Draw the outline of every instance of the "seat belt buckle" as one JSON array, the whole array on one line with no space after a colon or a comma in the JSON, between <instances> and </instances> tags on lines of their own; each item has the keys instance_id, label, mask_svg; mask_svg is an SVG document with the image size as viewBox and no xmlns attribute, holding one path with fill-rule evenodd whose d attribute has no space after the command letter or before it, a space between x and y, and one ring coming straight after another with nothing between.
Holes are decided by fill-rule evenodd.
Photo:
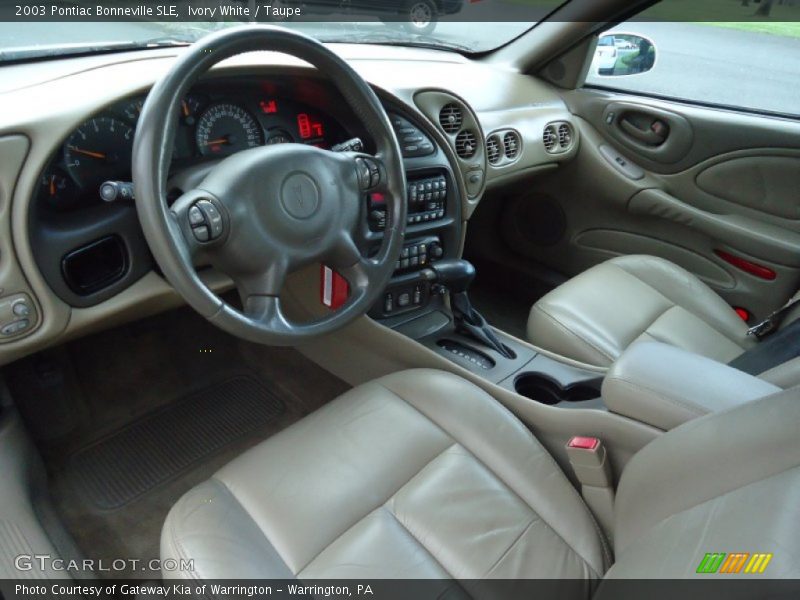
<instances>
[{"instance_id":1,"label":"seat belt buckle","mask_svg":"<svg viewBox=\"0 0 800 600\"><path fill-rule=\"evenodd\" d=\"M747 335L756 337L758 340L770 334L776 329L777 325L776 321L771 314L770 316L747 330Z\"/></svg>"},{"instance_id":2,"label":"seat belt buckle","mask_svg":"<svg viewBox=\"0 0 800 600\"><path fill-rule=\"evenodd\" d=\"M576 436L570 439L566 447L569 460L577 478L583 486L602 487L611 487L611 472L604 445L599 438L593 437Z\"/></svg>"},{"instance_id":3,"label":"seat belt buckle","mask_svg":"<svg viewBox=\"0 0 800 600\"><path fill-rule=\"evenodd\" d=\"M595 437L577 436L570 439L566 446L567 455L576 476L581 485L581 494L586 504L596 518L609 540L613 537L614 509L615 493L613 487L610 465L605 448L601 440Z\"/></svg>"}]
</instances>

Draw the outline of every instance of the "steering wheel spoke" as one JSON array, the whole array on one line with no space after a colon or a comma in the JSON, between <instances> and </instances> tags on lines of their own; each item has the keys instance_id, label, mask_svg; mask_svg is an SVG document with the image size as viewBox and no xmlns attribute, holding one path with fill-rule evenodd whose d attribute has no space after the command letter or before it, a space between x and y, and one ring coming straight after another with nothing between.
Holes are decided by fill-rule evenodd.
<instances>
[{"instance_id":1,"label":"steering wheel spoke","mask_svg":"<svg viewBox=\"0 0 800 600\"><path fill-rule=\"evenodd\" d=\"M195 266L207 260L209 252L223 242L229 226L229 222L219 201L206 191L194 189L181 195L170 207L170 216L172 221L173 235L182 239L189 258Z\"/></svg>"},{"instance_id":2,"label":"steering wheel spoke","mask_svg":"<svg viewBox=\"0 0 800 600\"><path fill-rule=\"evenodd\" d=\"M333 268L348 281L349 285L355 290L367 289L380 275L381 265L374 259L364 256L353 236L349 234L343 234L340 238L329 258L327 264Z\"/></svg>"},{"instance_id":3,"label":"steering wheel spoke","mask_svg":"<svg viewBox=\"0 0 800 600\"><path fill-rule=\"evenodd\" d=\"M248 298L262 296L279 296L288 275L292 270L288 260L281 256L274 256L266 267L250 272L240 273L224 270L232 279L242 299L246 303Z\"/></svg>"},{"instance_id":4,"label":"steering wheel spoke","mask_svg":"<svg viewBox=\"0 0 800 600\"><path fill-rule=\"evenodd\" d=\"M285 317L282 310L279 296L253 295L246 299L244 303L244 315L251 319L270 331L282 333L290 333L293 327L292 323Z\"/></svg>"}]
</instances>

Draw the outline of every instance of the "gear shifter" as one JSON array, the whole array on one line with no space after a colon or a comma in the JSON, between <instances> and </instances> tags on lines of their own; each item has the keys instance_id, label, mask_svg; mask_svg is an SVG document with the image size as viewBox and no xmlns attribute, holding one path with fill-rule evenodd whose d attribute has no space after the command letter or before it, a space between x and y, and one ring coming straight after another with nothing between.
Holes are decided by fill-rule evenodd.
<instances>
[{"instance_id":1,"label":"gear shifter","mask_svg":"<svg viewBox=\"0 0 800 600\"><path fill-rule=\"evenodd\" d=\"M516 357L501 343L483 316L472 306L466 291L474 279L476 272L474 266L468 261L461 259L446 259L431 264L431 269L435 275L436 282L450 291L450 301L457 330L493 349L503 356L512 359Z\"/></svg>"}]
</instances>

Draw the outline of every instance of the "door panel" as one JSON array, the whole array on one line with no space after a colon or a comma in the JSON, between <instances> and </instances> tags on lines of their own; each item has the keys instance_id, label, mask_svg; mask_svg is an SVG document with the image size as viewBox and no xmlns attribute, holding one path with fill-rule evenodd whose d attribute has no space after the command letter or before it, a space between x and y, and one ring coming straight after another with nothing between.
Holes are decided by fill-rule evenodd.
<instances>
[{"instance_id":1,"label":"door panel","mask_svg":"<svg viewBox=\"0 0 800 600\"><path fill-rule=\"evenodd\" d=\"M577 121L582 141L576 158L553 174L540 179L528 188L532 199L543 194L556 199L566 219L565 234L555 244L536 246L522 236L506 234L509 245L518 252L570 276L617 254L649 253L666 258L697 274L732 305L744 307L759 319L784 303L797 289L800 282L800 121L764 116L587 88L563 94Z\"/></svg>"}]
</instances>

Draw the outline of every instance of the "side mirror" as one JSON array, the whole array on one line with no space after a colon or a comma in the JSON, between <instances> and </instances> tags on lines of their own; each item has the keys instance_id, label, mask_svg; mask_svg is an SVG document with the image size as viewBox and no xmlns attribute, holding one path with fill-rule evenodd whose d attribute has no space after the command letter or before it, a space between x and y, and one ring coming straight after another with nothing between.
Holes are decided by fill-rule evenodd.
<instances>
[{"instance_id":1,"label":"side mirror","mask_svg":"<svg viewBox=\"0 0 800 600\"><path fill-rule=\"evenodd\" d=\"M649 71L654 67L656 60L656 49L654 43L648 38L635 34L614 32L604 34L599 37L590 71L600 76L622 76L639 74Z\"/></svg>"}]
</instances>

